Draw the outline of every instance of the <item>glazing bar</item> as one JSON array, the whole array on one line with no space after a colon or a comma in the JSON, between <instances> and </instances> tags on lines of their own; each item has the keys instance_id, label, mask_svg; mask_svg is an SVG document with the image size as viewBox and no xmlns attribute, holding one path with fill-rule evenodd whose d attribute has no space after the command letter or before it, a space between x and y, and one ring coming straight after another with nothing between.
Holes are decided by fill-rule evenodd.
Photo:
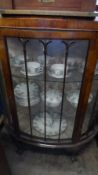
<instances>
[{"instance_id":1,"label":"glazing bar","mask_svg":"<svg viewBox=\"0 0 98 175\"><path fill-rule=\"evenodd\" d=\"M72 42L68 41L69 42L62 41L62 42L65 46L65 59L64 66L65 64L64 70L64 74L63 83L62 96L61 109L60 121L59 130L59 140L60 142L61 132L61 128L62 122L63 112L64 102L64 98L65 92L64 94L65 89L66 77L66 69L68 56L69 52L69 49L71 46L72 45L76 42L70 41Z\"/></svg>"},{"instance_id":2,"label":"glazing bar","mask_svg":"<svg viewBox=\"0 0 98 175\"><path fill-rule=\"evenodd\" d=\"M69 49L68 44L67 43L63 41L63 42L65 46L65 57L64 66L65 64L64 70L64 74L63 83L62 96L61 109L60 121L59 130L59 140L60 142L61 132L61 128L62 122L63 112L64 98L65 82L66 80L66 72L67 60Z\"/></svg>"},{"instance_id":3,"label":"glazing bar","mask_svg":"<svg viewBox=\"0 0 98 175\"><path fill-rule=\"evenodd\" d=\"M45 62L44 69L44 135L46 141L46 75L47 71L46 66L46 59L47 49L47 45L44 44L44 58Z\"/></svg>"},{"instance_id":4,"label":"glazing bar","mask_svg":"<svg viewBox=\"0 0 98 175\"><path fill-rule=\"evenodd\" d=\"M30 98L29 85L28 73L27 64L27 59L26 46L28 41L25 41L23 44L23 48L24 58L25 64L26 78L27 90L28 104L29 115L30 121L30 127L31 137L32 135L32 120L33 122L32 118L31 109L30 102Z\"/></svg>"},{"instance_id":5,"label":"glazing bar","mask_svg":"<svg viewBox=\"0 0 98 175\"><path fill-rule=\"evenodd\" d=\"M44 63L45 61L44 68L44 138L46 141L46 75L47 71L46 66L46 62L47 48L47 43L45 41L41 40L39 40L43 47L44 57Z\"/></svg>"},{"instance_id":6,"label":"glazing bar","mask_svg":"<svg viewBox=\"0 0 98 175\"><path fill-rule=\"evenodd\" d=\"M46 39L46 41L40 40L41 44L43 45L44 51L44 63L45 61L44 68L44 139L46 140L47 135L46 134L47 130L46 129L46 119L47 121L46 114L47 110L46 109L46 90L47 76L47 65L46 61L47 57L46 59L47 55L47 47L50 42L51 44L51 41L47 41Z\"/></svg>"}]
</instances>

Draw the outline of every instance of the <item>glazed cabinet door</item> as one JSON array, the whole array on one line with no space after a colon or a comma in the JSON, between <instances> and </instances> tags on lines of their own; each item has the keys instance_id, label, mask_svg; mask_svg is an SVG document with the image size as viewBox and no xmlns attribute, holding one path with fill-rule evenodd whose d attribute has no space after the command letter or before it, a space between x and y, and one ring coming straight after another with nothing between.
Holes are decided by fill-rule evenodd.
<instances>
[{"instance_id":1,"label":"glazed cabinet door","mask_svg":"<svg viewBox=\"0 0 98 175\"><path fill-rule=\"evenodd\" d=\"M97 82L98 74L98 64L96 63L97 57L97 41L96 32L83 31L67 31L55 29L46 30L44 29L40 30L36 28L32 30L27 28L22 28L16 27L15 30L13 26L12 28L5 27L4 29L0 28L0 58L3 68L9 104L11 115L10 123L14 128L16 133L20 134L26 137L30 136L38 143L48 143L53 146L62 145L66 143L72 143L79 142L92 127L90 123L91 123L91 117L95 112L96 100L96 96L98 96L98 80Z\"/></svg>"}]
</instances>

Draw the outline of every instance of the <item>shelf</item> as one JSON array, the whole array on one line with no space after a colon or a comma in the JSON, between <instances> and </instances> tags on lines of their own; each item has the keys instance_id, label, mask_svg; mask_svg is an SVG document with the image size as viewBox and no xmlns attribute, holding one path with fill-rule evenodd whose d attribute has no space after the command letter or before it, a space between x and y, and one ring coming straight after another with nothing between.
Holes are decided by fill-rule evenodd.
<instances>
[{"instance_id":1,"label":"shelf","mask_svg":"<svg viewBox=\"0 0 98 175\"><path fill-rule=\"evenodd\" d=\"M49 83L47 82L52 83L59 83L63 84L63 79L58 79L51 77L47 76L47 78L46 82ZM33 82L34 81L45 82L44 79L43 77L42 79L42 75L40 78L37 78L33 76L32 77L28 77L29 80ZM82 80L68 80L68 78L66 78L66 83L81 83ZM12 73L12 77L18 78L21 79L26 80L26 76L21 76L13 74ZM73 79L73 78L72 77L72 79Z\"/></svg>"},{"instance_id":2,"label":"shelf","mask_svg":"<svg viewBox=\"0 0 98 175\"><path fill-rule=\"evenodd\" d=\"M46 77L47 77L46 83L47 82L53 83L51 82L56 83L63 83L63 77L62 79L50 77L47 73ZM30 81L35 81L44 82L45 80L44 79L44 75L42 74L43 75L33 76L30 77L29 75L28 78ZM82 74L78 73L80 74L78 79L81 79L79 80L75 80L73 79L77 77L73 76L75 77L70 77L70 81L69 78L66 78L66 83L81 83L82 79ZM20 75L12 73L12 77L13 77L26 80L26 76L21 74L22 75L18 74ZM94 78L95 81L98 81L98 75L95 75Z\"/></svg>"}]
</instances>

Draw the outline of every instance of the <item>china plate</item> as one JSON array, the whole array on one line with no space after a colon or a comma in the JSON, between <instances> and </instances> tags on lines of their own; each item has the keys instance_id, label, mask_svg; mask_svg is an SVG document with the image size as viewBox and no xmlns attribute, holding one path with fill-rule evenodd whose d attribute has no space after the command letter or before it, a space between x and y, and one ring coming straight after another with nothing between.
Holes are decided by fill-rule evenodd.
<instances>
[{"instance_id":1,"label":"china plate","mask_svg":"<svg viewBox=\"0 0 98 175\"><path fill-rule=\"evenodd\" d=\"M54 121L53 118L55 115L59 115L55 113L54 112L54 116L49 114L50 113L46 113L46 135L49 136L56 136L57 134L57 137L59 133L60 121L60 117L57 116L57 118L54 118ZM44 117L43 113L39 113L42 115L36 115L32 122L33 122L32 125L33 123L33 128L38 132L43 135L45 134L45 130L44 125L45 127L44 122ZM66 120L64 119L62 119L61 128L61 133L64 132L67 126Z\"/></svg>"},{"instance_id":2,"label":"china plate","mask_svg":"<svg viewBox=\"0 0 98 175\"><path fill-rule=\"evenodd\" d=\"M64 77L64 75L56 75L52 73L49 71L48 70L48 75L55 78L63 79Z\"/></svg>"},{"instance_id":3,"label":"china plate","mask_svg":"<svg viewBox=\"0 0 98 175\"><path fill-rule=\"evenodd\" d=\"M22 55L17 55L19 56L14 56L14 57L9 60L11 60L11 64L15 67L19 67L19 69L22 65L24 61L24 56ZM27 60L29 60L29 57L27 55Z\"/></svg>"},{"instance_id":4,"label":"china plate","mask_svg":"<svg viewBox=\"0 0 98 175\"><path fill-rule=\"evenodd\" d=\"M48 75L54 78L63 79L64 77L64 75L58 75L54 74L49 71L48 70ZM72 73L70 72L71 73L66 73L66 78L67 78L71 77Z\"/></svg>"},{"instance_id":5,"label":"china plate","mask_svg":"<svg viewBox=\"0 0 98 175\"><path fill-rule=\"evenodd\" d=\"M27 98L27 84L25 83L20 83L16 85L14 89L14 93L16 97L23 98ZM31 98L32 96L33 98L36 93L38 96L39 92L39 86L35 83L29 83L29 91Z\"/></svg>"},{"instance_id":6,"label":"china plate","mask_svg":"<svg viewBox=\"0 0 98 175\"><path fill-rule=\"evenodd\" d=\"M17 100L19 99L15 98L17 103L21 106L28 107L28 101L25 101L21 99L22 100ZM32 100L30 100L30 105L33 106L39 103L40 101L39 97L38 99Z\"/></svg>"},{"instance_id":7,"label":"china plate","mask_svg":"<svg viewBox=\"0 0 98 175\"><path fill-rule=\"evenodd\" d=\"M61 103L62 99L62 95L61 92L60 92L57 90L53 89L49 89L46 93L46 105L50 107L58 107ZM41 92L41 99L44 103L45 100L44 96L44 92Z\"/></svg>"},{"instance_id":8,"label":"china plate","mask_svg":"<svg viewBox=\"0 0 98 175\"><path fill-rule=\"evenodd\" d=\"M74 90L76 91L69 91L69 92L66 97L68 101L72 104L72 106L76 108L78 104L79 96L79 90ZM93 95L91 93L88 100L88 104L89 103L92 101L93 97Z\"/></svg>"},{"instance_id":9,"label":"china plate","mask_svg":"<svg viewBox=\"0 0 98 175\"><path fill-rule=\"evenodd\" d=\"M84 72L85 63L83 63L80 65L79 72L82 73ZM95 71L95 75L98 75L98 62L96 65Z\"/></svg>"}]
</instances>

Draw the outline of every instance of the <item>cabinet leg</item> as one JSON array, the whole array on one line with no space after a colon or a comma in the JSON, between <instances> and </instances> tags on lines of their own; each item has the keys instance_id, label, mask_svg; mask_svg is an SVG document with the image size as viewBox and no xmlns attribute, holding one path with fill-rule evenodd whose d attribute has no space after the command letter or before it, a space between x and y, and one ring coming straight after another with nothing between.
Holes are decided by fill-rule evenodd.
<instances>
[{"instance_id":1,"label":"cabinet leg","mask_svg":"<svg viewBox=\"0 0 98 175\"><path fill-rule=\"evenodd\" d=\"M98 132L95 137L96 143L97 147L98 145Z\"/></svg>"},{"instance_id":2,"label":"cabinet leg","mask_svg":"<svg viewBox=\"0 0 98 175\"><path fill-rule=\"evenodd\" d=\"M20 155L22 155L24 153L24 149L21 143L17 142L16 145L16 153Z\"/></svg>"},{"instance_id":3,"label":"cabinet leg","mask_svg":"<svg viewBox=\"0 0 98 175\"><path fill-rule=\"evenodd\" d=\"M77 155L75 155L71 157L72 164L73 163L78 161Z\"/></svg>"},{"instance_id":4,"label":"cabinet leg","mask_svg":"<svg viewBox=\"0 0 98 175\"><path fill-rule=\"evenodd\" d=\"M16 148L16 153L20 155L22 155L23 154L25 150L23 144L19 141L14 138L12 138L12 140Z\"/></svg>"}]
</instances>

